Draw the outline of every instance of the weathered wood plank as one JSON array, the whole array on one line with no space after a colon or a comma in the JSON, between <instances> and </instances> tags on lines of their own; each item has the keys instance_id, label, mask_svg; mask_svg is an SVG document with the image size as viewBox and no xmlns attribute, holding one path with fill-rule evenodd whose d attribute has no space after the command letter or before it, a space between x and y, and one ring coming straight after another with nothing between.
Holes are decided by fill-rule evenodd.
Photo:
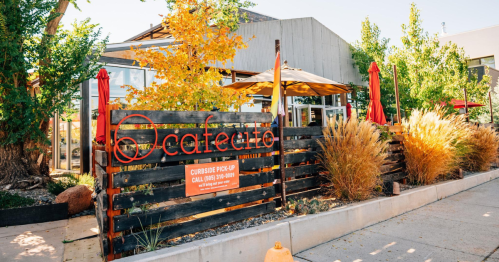
<instances>
[{"instance_id":1,"label":"weathered wood plank","mask_svg":"<svg viewBox=\"0 0 499 262\"><path fill-rule=\"evenodd\" d=\"M160 239L169 239L185 235L194 233L216 227L221 226L255 216L268 213L275 211L275 202L271 202L239 209L189 221L164 227L160 236ZM137 244L137 237L144 237L144 233L142 232L133 235L127 235L122 237L114 238L112 241L115 254L121 253L136 248Z\"/></svg>"},{"instance_id":2,"label":"weathered wood plank","mask_svg":"<svg viewBox=\"0 0 499 262\"><path fill-rule=\"evenodd\" d=\"M402 144L390 144L389 143L388 152L392 152L403 151L404 149L404 145Z\"/></svg>"},{"instance_id":3,"label":"weathered wood plank","mask_svg":"<svg viewBox=\"0 0 499 262\"><path fill-rule=\"evenodd\" d=\"M123 209L148 203L157 203L179 198L185 197L185 184L161 188L153 188L150 193L144 192L143 191L131 192L117 194L113 196L113 210ZM264 172L255 174L243 175L239 177L240 188L273 182L274 180L274 176L273 172Z\"/></svg>"},{"instance_id":4,"label":"weathered wood plank","mask_svg":"<svg viewBox=\"0 0 499 262\"><path fill-rule=\"evenodd\" d=\"M294 166L286 168L285 171L286 178L293 178L297 176L316 174L317 174L321 168L320 164L314 164L310 165L306 165ZM281 173L280 169L275 169L277 170L274 170L276 180L281 178Z\"/></svg>"},{"instance_id":5,"label":"weathered wood plank","mask_svg":"<svg viewBox=\"0 0 499 262\"><path fill-rule=\"evenodd\" d=\"M127 130L119 130L117 134L117 139L128 137L132 138L139 144L150 144L154 143L156 136L154 129L129 129ZM199 140L203 140L206 138L202 135L206 132L204 128L176 128L172 129L157 129L158 137L158 145L161 145L166 136L173 134L177 135L180 141L181 138L187 134L197 135ZM232 127L228 128L208 128L208 133L212 134L208 139L213 142L218 134L225 133L230 137L236 132L240 133L248 132L248 136L250 139L254 138L255 127L251 127L235 128ZM271 127L258 127L256 131L260 132L258 136L259 140L263 135L264 132L271 130ZM133 141L123 140L120 144L128 143L130 145L134 145ZM111 137L114 141L114 129L111 132ZM169 138L168 142L174 142L174 138ZM222 135L220 139L225 138ZM270 138L270 135L265 136Z\"/></svg>"},{"instance_id":6,"label":"weathered wood plank","mask_svg":"<svg viewBox=\"0 0 499 262\"><path fill-rule=\"evenodd\" d=\"M393 154L389 154L386 159L388 161L397 161L404 160L405 158L404 154L402 153L395 153Z\"/></svg>"},{"instance_id":7,"label":"weathered wood plank","mask_svg":"<svg viewBox=\"0 0 499 262\"><path fill-rule=\"evenodd\" d=\"M285 164L298 163L309 161L313 161L318 160L317 153L316 151L309 151L305 152L290 154L286 154L285 157ZM274 161L275 165L279 165L280 164L280 160L279 155L275 155L274 157Z\"/></svg>"},{"instance_id":8,"label":"weathered wood plank","mask_svg":"<svg viewBox=\"0 0 499 262\"><path fill-rule=\"evenodd\" d=\"M172 162L196 159L200 159L220 157L227 157L240 155L272 152L275 149L265 147L262 142L258 143L261 148L255 148L255 143L250 143L251 149L236 150L231 147L233 146L228 147L227 151L222 152L218 150L211 144L208 148L213 151L212 153L186 154L179 149L181 148L171 148L167 150L172 153L177 152L179 153L174 156L166 156L166 162ZM112 166L122 166L146 164L160 163L163 156L165 156L163 149L154 149L154 151L147 157L143 159L133 161L129 163L121 163L116 157L114 153L112 155ZM134 150L122 151L126 156L132 157L136 154ZM143 156L149 153L150 149L146 150L139 150L139 154ZM129 159L127 159L117 151L119 157L123 162ZM236 147L246 147L247 143L236 144ZM188 152L194 150L194 147L183 147ZM201 152L205 149L204 145L198 148Z\"/></svg>"},{"instance_id":9,"label":"weathered wood plank","mask_svg":"<svg viewBox=\"0 0 499 262\"><path fill-rule=\"evenodd\" d=\"M391 164L387 165L383 165L381 168L381 173L384 174L385 174L397 171L402 170L405 168L405 162L402 162L400 163Z\"/></svg>"},{"instance_id":10,"label":"weathered wood plank","mask_svg":"<svg viewBox=\"0 0 499 262\"><path fill-rule=\"evenodd\" d=\"M403 135L393 135L392 137L392 141L395 142L402 142L404 139Z\"/></svg>"},{"instance_id":11,"label":"weathered wood plank","mask_svg":"<svg viewBox=\"0 0 499 262\"><path fill-rule=\"evenodd\" d=\"M407 177L407 173L405 172L399 172L395 173L385 174L381 175L381 178L384 182L389 181L397 181L403 179Z\"/></svg>"},{"instance_id":12,"label":"weathered wood plank","mask_svg":"<svg viewBox=\"0 0 499 262\"><path fill-rule=\"evenodd\" d=\"M95 212L97 221L100 231L100 233L107 233L109 228L108 218L107 213L105 210L102 210L101 206L97 205L95 208Z\"/></svg>"},{"instance_id":13,"label":"weathered wood plank","mask_svg":"<svg viewBox=\"0 0 499 262\"><path fill-rule=\"evenodd\" d=\"M106 211L108 208L108 195L107 195L105 190L103 190L98 194L97 195L96 200L97 204L102 211Z\"/></svg>"},{"instance_id":14,"label":"weathered wood plank","mask_svg":"<svg viewBox=\"0 0 499 262\"><path fill-rule=\"evenodd\" d=\"M105 151L99 150L95 150L95 161L102 167L106 167L107 165L107 153Z\"/></svg>"},{"instance_id":15,"label":"weathered wood plank","mask_svg":"<svg viewBox=\"0 0 499 262\"><path fill-rule=\"evenodd\" d=\"M146 184L179 180L185 178L185 165L180 165L178 166L173 166L139 170L115 173L113 179L113 187L115 188ZM262 157L260 158L239 159L239 170L250 171L257 170L261 168L273 166L273 157Z\"/></svg>"},{"instance_id":16,"label":"weathered wood plank","mask_svg":"<svg viewBox=\"0 0 499 262\"><path fill-rule=\"evenodd\" d=\"M311 177L299 179L284 182L286 183L286 192L292 192L300 190L307 189L319 186L320 184L320 177L319 176L315 176ZM281 184L275 184L274 187L276 188L276 192L280 192Z\"/></svg>"},{"instance_id":17,"label":"weathered wood plank","mask_svg":"<svg viewBox=\"0 0 499 262\"><path fill-rule=\"evenodd\" d=\"M400 125L395 125L393 126L388 126L388 130L391 132L396 133L402 133L403 131L403 127Z\"/></svg>"},{"instance_id":18,"label":"weathered wood plank","mask_svg":"<svg viewBox=\"0 0 499 262\"><path fill-rule=\"evenodd\" d=\"M108 186L108 175L105 171L100 165L96 165L95 168L96 175L97 181L96 186L102 190L106 190L106 189Z\"/></svg>"},{"instance_id":19,"label":"weathered wood plank","mask_svg":"<svg viewBox=\"0 0 499 262\"><path fill-rule=\"evenodd\" d=\"M284 127L283 130L283 135L286 136L322 136L323 134L322 129L323 131L323 127L319 126L312 126L310 127ZM274 126L273 131L273 133L275 137L279 136L278 128Z\"/></svg>"},{"instance_id":20,"label":"weathered wood plank","mask_svg":"<svg viewBox=\"0 0 499 262\"><path fill-rule=\"evenodd\" d=\"M109 251L109 242L107 238L107 235L101 232L99 235L99 241L101 249L102 254L102 257L106 257L108 255Z\"/></svg>"},{"instance_id":21,"label":"weathered wood plank","mask_svg":"<svg viewBox=\"0 0 499 262\"><path fill-rule=\"evenodd\" d=\"M151 119L154 124L192 124L196 123L203 124L209 115L214 116L209 119L209 123L254 123L255 121L258 123L272 123L272 117L271 113L238 112L215 112L193 111L163 111L141 110L111 110L111 125L117 125L124 118L129 115L138 114L143 115ZM148 120L142 117L131 117L122 122L122 124L151 124Z\"/></svg>"},{"instance_id":22,"label":"weathered wood plank","mask_svg":"<svg viewBox=\"0 0 499 262\"><path fill-rule=\"evenodd\" d=\"M319 147L319 145L317 141L319 139L302 139L300 140L285 140L283 141L284 147L285 150L292 149L315 149ZM278 145L278 143L274 143L274 145ZM275 150L278 150L278 146L277 149Z\"/></svg>"},{"instance_id":23,"label":"weathered wood plank","mask_svg":"<svg viewBox=\"0 0 499 262\"><path fill-rule=\"evenodd\" d=\"M275 196L275 191L273 187L268 187L259 189L214 197L170 206L153 209L141 214L133 215L122 215L114 217L114 231L118 232L131 229L132 228L140 228L142 226L146 226L158 223L211 211L233 206L269 198Z\"/></svg>"}]
</instances>

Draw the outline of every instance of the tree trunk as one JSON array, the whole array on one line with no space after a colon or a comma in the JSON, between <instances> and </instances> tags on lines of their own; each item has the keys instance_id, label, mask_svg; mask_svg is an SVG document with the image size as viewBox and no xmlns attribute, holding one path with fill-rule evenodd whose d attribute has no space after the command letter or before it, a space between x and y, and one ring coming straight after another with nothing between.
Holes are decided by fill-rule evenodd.
<instances>
[{"instance_id":1,"label":"tree trunk","mask_svg":"<svg viewBox=\"0 0 499 262\"><path fill-rule=\"evenodd\" d=\"M30 178L30 176L39 174L37 169L35 167L37 162L33 162L31 159L26 157L24 148L24 144L10 144L12 145L0 146L0 166L2 167L0 170L0 184L6 185L7 184L12 184L12 188L21 187L16 185L20 181L26 180Z\"/></svg>"},{"instance_id":2,"label":"tree trunk","mask_svg":"<svg viewBox=\"0 0 499 262\"><path fill-rule=\"evenodd\" d=\"M34 183L38 183L40 179L35 180L34 177L42 176L45 183L49 177L49 173L47 149L47 145L33 140L28 140L10 145L0 146L0 185L12 184L11 188L26 188ZM46 47L47 41L50 41L50 36L55 35L61 20L70 2L67 0L59 0L57 8L51 11L51 15L58 13L61 14L47 23L45 30L46 35L42 39L42 49ZM39 75L40 81L38 87L28 86L27 91L34 97L39 94L39 90L45 83L45 75ZM49 120L47 116L47 119L41 122L39 128L47 137L49 126ZM40 64L47 65L51 62L48 57L40 58ZM51 50L46 50L49 55ZM25 86L24 83L18 86Z\"/></svg>"}]
</instances>

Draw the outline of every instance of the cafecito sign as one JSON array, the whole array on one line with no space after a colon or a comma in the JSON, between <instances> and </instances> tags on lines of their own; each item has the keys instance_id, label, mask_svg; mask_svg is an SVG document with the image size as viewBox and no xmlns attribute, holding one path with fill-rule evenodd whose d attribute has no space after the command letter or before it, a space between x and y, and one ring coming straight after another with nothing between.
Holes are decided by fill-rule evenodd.
<instances>
[{"instance_id":1,"label":"cafecito sign","mask_svg":"<svg viewBox=\"0 0 499 262\"><path fill-rule=\"evenodd\" d=\"M184 154L189 155L193 154L210 153L214 151L209 146L212 141L217 151L224 152L231 148L237 151L253 149L250 143L250 139L254 139L254 148L263 148L257 144L259 139L262 141L264 147L271 148L274 143L274 138L273 133L269 130L262 133L258 131L255 120L255 128L253 132L235 132L231 135L221 131L215 138L213 134L208 132L208 122L214 115L210 115L206 118L204 132L200 138L197 134L186 134L180 137L176 134L168 134L161 143L163 152L168 156L172 156ZM185 165L186 196L191 196L230 189L239 188L239 167L238 160L230 161L191 165ZM114 153L117 160L122 163L130 163L136 160L141 160L149 156L158 145L158 132L156 126L150 118L140 114L133 114L125 117L120 121L116 128L118 130L123 121L131 117L142 117L149 121L155 132L155 142L151 145L151 149L146 155L140 155L137 142L132 137L124 137L117 139L117 132L114 133ZM135 154L133 157L125 155L120 149L119 143L124 140L130 140L136 145L135 150ZM173 151L165 145L168 142L175 142L180 144L180 150ZM194 140L194 147L185 148L185 138L191 138L188 140ZM234 144L240 134L245 141L243 144ZM118 150L126 160L118 158ZM268 142L263 138L271 138ZM198 142L204 140L204 145Z\"/></svg>"}]
</instances>

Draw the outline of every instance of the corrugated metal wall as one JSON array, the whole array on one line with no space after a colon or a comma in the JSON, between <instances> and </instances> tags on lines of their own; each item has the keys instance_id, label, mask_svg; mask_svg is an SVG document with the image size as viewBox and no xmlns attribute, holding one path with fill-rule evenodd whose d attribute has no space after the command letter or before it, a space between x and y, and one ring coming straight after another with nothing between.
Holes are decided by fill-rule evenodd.
<instances>
[{"instance_id":1,"label":"corrugated metal wall","mask_svg":"<svg viewBox=\"0 0 499 262\"><path fill-rule=\"evenodd\" d=\"M298 68L332 80L347 84L351 82L358 85L366 85L362 81L357 69L353 67L353 62L349 48L349 44L329 29L313 18L299 18L297 19L279 20L245 24L241 24L236 34L242 35L243 39L248 39L254 36L257 37L248 42L248 48L237 52L234 63L227 63L226 68L233 68L237 70L245 70L249 71L262 72L273 67L275 56L275 39L281 39L281 57L282 61L287 60L289 66ZM217 66L222 67L221 62Z\"/></svg>"}]
</instances>

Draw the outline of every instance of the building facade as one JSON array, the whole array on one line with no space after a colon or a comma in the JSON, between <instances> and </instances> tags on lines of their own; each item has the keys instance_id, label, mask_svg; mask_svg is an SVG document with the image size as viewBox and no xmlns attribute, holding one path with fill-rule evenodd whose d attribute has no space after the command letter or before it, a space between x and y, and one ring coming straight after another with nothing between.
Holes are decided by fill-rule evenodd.
<instances>
[{"instance_id":1,"label":"building facade","mask_svg":"<svg viewBox=\"0 0 499 262\"><path fill-rule=\"evenodd\" d=\"M484 74L490 75L492 79L491 86L492 90L498 91L497 88L499 76L499 25L490 27L454 34L445 34L439 39L441 43L451 42L456 44L460 47L464 48L466 54L471 59L467 62L470 69L470 74L474 73L478 75L478 80L481 80Z\"/></svg>"},{"instance_id":2,"label":"building facade","mask_svg":"<svg viewBox=\"0 0 499 262\"><path fill-rule=\"evenodd\" d=\"M244 10L248 15L249 21L242 22L236 33L241 35L246 39L256 36L248 43L248 48L237 52L234 62L225 66L232 70L232 75L227 75L224 81L224 85L246 78L272 68L275 60L275 48L274 44L276 39L281 40L281 61L287 60L288 65L345 84L366 85L362 80L358 70L354 67L348 43L329 29L313 18L302 18L281 20L250 11ZM127 85L132 85L136 88L146 88L155 78L154 71L134 65L134 54L129 47L141 44L141 48L167 47L175 43L167 29L160 24L132 37L125 42L108 45L101 59L110 76L110 100L125 97L125 90L120 86ZM81 100L78 105L80 109L79 115L78 134L74 134L68 130L72 125L55 118L53 122L54 140L53 144L58 148L65 148L58 151L71 152L78 151L78 156L66 157L54 153L53 168L58 169L79 169L81 173L90 172L92 141L95 137L98 100L97 79L92 79L81 84ZM345 114L346 97L332 96L325 97L290 97L288 101L290 118L293 126L302 126L314 121L324 123L326 118L335 115ZM270 103L272 97L255 96L253 102L255 107L243 106L242 111L251 111L260 112L261 108ZM222 67L221 64L215 64L214 67ZM68 131L61 133L61 127Z\"/></svg>"}]
</instances>

